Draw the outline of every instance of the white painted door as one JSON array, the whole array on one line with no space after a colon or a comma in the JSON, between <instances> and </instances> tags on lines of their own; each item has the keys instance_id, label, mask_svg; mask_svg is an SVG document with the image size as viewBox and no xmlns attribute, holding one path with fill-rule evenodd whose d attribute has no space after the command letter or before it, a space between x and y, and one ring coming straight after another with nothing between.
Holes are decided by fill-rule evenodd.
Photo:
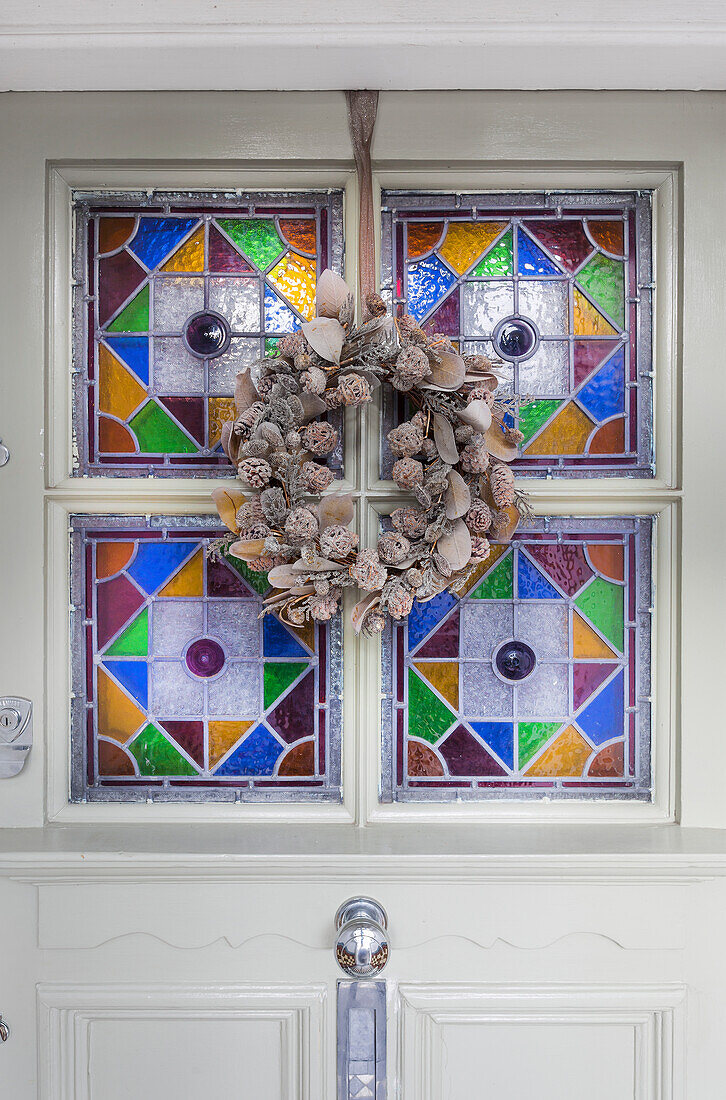
<instances>
[{"instance_id":1,"label":"white painted door","mask_svg":"<svg viewBox=\"0 0 726 1100\"><path fill-rule=\"evenodd\" d=\"M70 309L71 192L101 189L344 189L348 274L355 273L355 187L342 94L8 95L2 103L2 277L4 347L0 433L11 459L0 471L3 635L1 691L34 701L35 743L22 775L0 782L1 913L0 1010L12 1033L0 1049L2 1094L17 1100L115 1100L121 1096L314 1100L336 1096L334 914L342 900L359 892L377 898L389 912L392 952L388 970L388 1094L404 1100L459 1100L480 1095L551 1098L582 1093L603 1100L707 1100L720 1094L726 955L721 937L726 851L720 677L723 524L717 479L723 466L721 320L724 315L722 149L716 140L726 108L723 94L472 93L383 94L373 156L380 188L461 192L646 188L656 193L656 477L647 481L609 478L596 489L562 478L532 482L531 498L540 516L656 516L653 801L649 802L380 802L379 657L376 645L346 638L342 803L70 803L69 516L210 514L209 480L172 478L71 478ZM351 427L346 475L361 501L359 521L371 529L394 495L377 477L372 416L368 435Z\"/></svg>"}]
</instances>

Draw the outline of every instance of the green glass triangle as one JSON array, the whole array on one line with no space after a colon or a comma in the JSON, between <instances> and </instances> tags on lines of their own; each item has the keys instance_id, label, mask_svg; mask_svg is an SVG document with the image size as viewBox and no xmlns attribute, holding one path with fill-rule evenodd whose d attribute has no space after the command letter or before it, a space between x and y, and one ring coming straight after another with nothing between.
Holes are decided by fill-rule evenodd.
<instances>
[{"instance_id":1,"label":"green glass triangle","mask_svg":"<svg viewBox=\"0 0 726 1100\"><path fill-rule=\"evenodd\" d=\"M408 695L408 727L410 735L424 739L432 744L437 742L456 720L455 714L445 705L413 670L409 668Z\"/></svg>"},{"instance_id":2,"label":"green glass triangle","mask_svg":"<svg viewBox=\"0 0 726 1100\"><path fill-rule=\"evenodd\" d=\"M267 710L279 697L308 666L307 662L266 662L264 666L264 706Z\"/></svg>"},{"instance_id":3,"label":"green glass triangle","mask_svg":"<svg viewBox=\"0 0 726 1100\"><path fill-rule=\"evenodd\" d=\"M145 607L140 613L106 651L105 656L148 656L148 607Z\"/></svg>"},{"instance_id":4,"label":"green glass triangle","mask_svg":"<svg viewBox=\"0 0 726 1100\"><path fill-rule=\"evenodd\" d=\"M268 591L270 587L267 572L253 572L245 562L231 555L223 550L222 554L227 562L244 580L249 585L257 592L261 595L265 595Z\"/></svg>"},{"instance_id":5,"label":"green glass triangle","mask_svg":"<svg viewBox=\"0 0 726 1100\"><path fill-rule=\"evenodd\" d=\"M595 303L616 323L623 329L625 318L625 284L623 263L598 253L593 256L577 275L577 283L586 290Z\"/></svg>"},{"instance_id":6,"label":"green glass triangle","mask_svg":"<svg viewBox=\"0 0 726 1100\"><path fill-rule=\"evenodd\" d=\"M260 269L265 269L287 249L278 234L274 221L263 219L221 219L217 222L240 250Z\"/></svg>"},{"instance_id":7,"label":"green glass triangle","mask_svg":"<svg viewBox=\"0 0 726 1100\"><path fill-rule=\"evenodd\" d=\"M517 756L520 770L561 727L561 723L526 722L518 724L518 741L519 747Z\"/></svg>"},{"instance_id":8,"label":"green glass triangle","mask_svg":"<svg viewBox=\"0 0 726 1100\"><path fill-rule=\"evenodd\" d=\"M106 329L111 332L145 332L149 330L149 287L148 282Z\"/></svg>"},{"instance_id":9,"label":"green glass triangle","mask_svg":"<svg viewBox=\"0 0 726 1100\"><path fill-rule=\"evenodd\" d=\"M265 355L273 357L278 355L278 347L281 337L265 337Z\"/></svg>"},{"instance_id":10,"label":"green glass triangle","mask_svg":"<svg viewBox=\"0 0 726 1100\"><path fill-rule=\"evenodd\" d=\"M146 776L190 776L199 774L197 770L171 743L155 726L148 724L128 747L138 762L140 774Z\"/></svg>"},{"instance_id":11,"label":"green glass triangle","mask_svg":"<svg viewBox=\"0 0 726 1100\"><path fill-rule=\"evenodd\" d=\"M511 599L513 595L513 555L509 550L496 564L485 577L473 593L471 598L478 599Z\"/></svg>"},{"instance_id":12,"label":"green glass triangle","mask_svg":"<svg viewBox=\"0 0 726 1100\"><path fill-rule=\"evenodd\" d=\"M535 401L520 407L519 414L518 426L524 437L525 443L550 419L563 403L560 399L548 399Z\"/></svg>"},{"instance_id":13,"label":"green glass triangle","mask_svg":"<svg viewBox=\"0 0 726 1100\"><path fill-rule=\"evenodd\" d=\"M197 453L198 447L155 402L150 401L128 422L139 442L139 448L142 453L176 454L181 453Z\"/></svg>"},{"instance_id":14,"label":"green glass triangle","mask_svg":"<svg viewBox=\"0 0 726 1100\"><path fill-rule=\"evenodd\" d=\"M617 648L620 652L624 652L624 591L622 587L598 577L579 594L574 603L609 642Z\"/></svg>"},{"instance_id":15,"label":"green glass triangle","mask_svg":"<svg viewBox=\"0 0 726 1100\"><path fill-rule=\"evenodd\" d=\"M513 272L513 243L512 230L510 229L490 249L475 268L473 274L477 276L511 276Z\"/></svg>"}]
</instances>

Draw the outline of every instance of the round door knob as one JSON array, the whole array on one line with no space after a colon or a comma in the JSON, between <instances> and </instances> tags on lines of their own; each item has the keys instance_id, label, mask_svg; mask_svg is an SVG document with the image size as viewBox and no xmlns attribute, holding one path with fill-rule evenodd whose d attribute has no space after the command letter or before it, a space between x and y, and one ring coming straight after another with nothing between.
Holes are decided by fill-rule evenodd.
<instances>
[{"instance_id":1,"label":"round door knob","mask_svg":"<svg viewBox=\"0 0 726 1100\"><path fill-rule=\"evenodd\" d=\"M387 932L387 915L382 906L372 899L359 897L350 899L341 905L335 917L337 933L335 951L337 963L347 976L357 978L370 978L380 973L386 965L389 955L389 942Z\"/></svg>"}]
</instances>

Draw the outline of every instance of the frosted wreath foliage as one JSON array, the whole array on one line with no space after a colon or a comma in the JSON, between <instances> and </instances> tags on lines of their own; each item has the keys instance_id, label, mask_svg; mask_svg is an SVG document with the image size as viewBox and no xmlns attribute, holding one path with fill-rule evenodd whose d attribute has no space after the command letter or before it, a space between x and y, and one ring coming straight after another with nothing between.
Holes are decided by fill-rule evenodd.
<instances>
[{"instance_id":1,"label":"frosted wreath foliage","mask_svg":"<svg viewBox=\"0 0 726 1100\"><path fill-rule=\"evenodd\" d=\"M272 610L291 625L328 620L338 612L345 588L357 588L363 592L351 615L355 630L375 635L384 629L387 617L405 620L416 599L425 603L446 589L456 591L490 552L489 537L508 542L527 509L508 463L517 456L521 434L503 422L515 399L498 392L497 366L481 355L459 356L447 336L425 333L409 315L393 320L380 296L370 295L366 303L369 318L355 326L353 293L339 276L326 269L317 284L316 317L280 341L277 354L238 374L235 393L236 419L225 424L221 443L237 471L241 486L212 492L220 515L231 533L223 543L225 550L256 572L267 572L274 591L265 601L263 614ZM399 488L412 494L412 503L391 513L391 529L380 535L376 548L358 548L358 536L350 528L355 510L351 494L325 492L335 479L325 460L338 445L339 433L325 418L330 410L366 404L381 383L406 393L415 414L387 434L394 460L393 477Z\"/></svg>"}]
</instances>

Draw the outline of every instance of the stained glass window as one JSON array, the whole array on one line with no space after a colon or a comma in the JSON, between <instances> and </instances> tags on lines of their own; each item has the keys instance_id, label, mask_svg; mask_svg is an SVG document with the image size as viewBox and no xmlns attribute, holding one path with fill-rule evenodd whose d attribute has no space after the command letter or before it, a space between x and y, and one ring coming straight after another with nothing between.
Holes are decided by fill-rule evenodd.
<instances>
[{"instance_id":1,"label":"stained glass window","mask_svg":"<svg viewBox=\"0 0 726 1100\"><path fill-rule=\"evenodd\" d=\"M342 201L341 192L279 194L207 194L76 195L75 414L77 474L210 474L230 472L220 444L222 423L231 416L236 373L276 347L280 335L293 331L314 314L316 274L326 266L342 271Z\"/></svg>"},{"instance_id":2,"label":"stained glass window","mask_svg":"<svg viewBox=\"0 0 726 1100\"><path fill-rule=\"evenodd\" d=\"M436 195L408 192L383 193L383 286L398 313L408 311L425 327L449 336L464 353L480 353L503 360L501 375L504 387L523 398L518 425L525 436L517 466L523 474L652 476L651 232L649 193L621 193ZM405 398L389 396L385 427L405 417ZM381 456L383 477L390 478L391 455L384 445Z\"/></svg>"},{"instance_id":3,"label":"stained glass window","mask_svg":"<svg viewBox=\"0 0 726 1100\"><path fill-rule=\"evenodd\" d=\"M650 800L650 710L651 520L642 518L559 518L539 519L515 535L511 545L495 544L491 556L477 567L457 598L447 592L415 607L407 624L396 624L384 643L384 796L390 800L585 797Z\"/></svg>"},{"instance_id":4,"label":"stained glass window","mask_svg":"<svg viewBox=\"0 0 726 1100\"><path fill-rule=\"evenodd\" d=\"M218 520L207 517L156 518L75 516L72 529L72 579L74 614L74 713L72 759L72 797L74 801L165 800L340 800L340 769L342 652L339 621L289 628L273 615L258 617L268 585L266 574L253 573L240 560L209 555L210 542L220 535Z\"/></svg>"}]
</instances>

